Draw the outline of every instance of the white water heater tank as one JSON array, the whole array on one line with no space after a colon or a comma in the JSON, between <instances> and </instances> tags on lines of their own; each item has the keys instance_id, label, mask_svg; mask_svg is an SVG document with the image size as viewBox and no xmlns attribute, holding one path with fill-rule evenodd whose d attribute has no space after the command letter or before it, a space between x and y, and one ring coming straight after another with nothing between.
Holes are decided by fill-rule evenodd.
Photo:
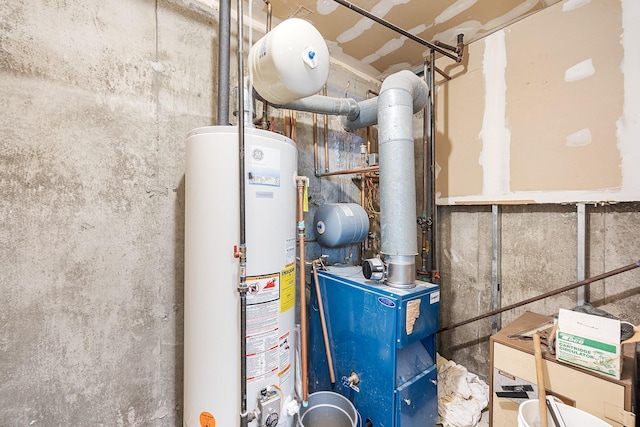
<instances>
[{"instance_id":1,"label":"white water heater tank","mask_svg":"<svg viewBox=\"0 0 640 427\"><path fill-rule=\"evenodd\" d=\"M249 66L253 76L253 85L257 92L266 100L275 104L281 105L294 100L316 94L327 81L329 70L329 54L327 46L321 34L307 21L297 18L290 18L279 24L252 46L249 53Z\"/></svg>"},{"instance_id":2,"label":"white water heater tank","mask_svg":"<svg viewBox=\"0 0 640 427\"><path fill-rule=\"evenodd\" d=\"M185 205L184 358L184 427L236 426L240 412L240 369L239 262L234 255L234 246L239 244L240 216L238 127L215 126L198 128L190 132L186 142ZM297 149L289 138L262 130L247 128L245 132L246 207L247 283L248 288L246 325L247 355L247 410L255 411L261 391L267 388L277 391L282 403L294 397L294 355L296 248L296 187ZM293 427L293 418L280 413L278 427Z\"/></svg>"}]
</instances>

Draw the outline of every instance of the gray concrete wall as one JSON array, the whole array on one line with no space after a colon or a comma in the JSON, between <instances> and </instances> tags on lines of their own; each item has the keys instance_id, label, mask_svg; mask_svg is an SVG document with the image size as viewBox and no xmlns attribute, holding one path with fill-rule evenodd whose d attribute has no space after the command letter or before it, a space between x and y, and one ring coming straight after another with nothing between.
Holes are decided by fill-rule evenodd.
<instances>
[{"instance_id":1,"label":"gray concrete wall","mask_svg":"<svg viewBox=\"0 0 640 427\"><path fill-rule=\"evenodd\" d=\"M110 0L81 2L53 1L11 1L0 4L0 92L2 99L0 159L0 289L3 296L0 313L0 424L4 426L168 426L181 425L182 366L183 210L184 137L189 129L211 123L213 112L215 23L167 2Z\"/></svg>"},{"instance_id":2,"label":"gray concrete wall","mask_svg":"<svg viewBox=\"0 0 640 427\"><path fill-rule=\"evenodd\" d=\"M577 214L575 205L536 205L516 206L506 205L500 207L499 219L501 287L500 296L501 307L505 307L577 282ZM440 262L442 297L441 326L448 326L492 311L491 300L492 213L490 206L440 206L439 210ZM640 202L610 205L586 206L586 277L592 277L640 261ZM489 374L489 339L492 330L490 317L439 334L440 353L482 375ZM588 289L586 301L623 319L636 324L640 323L640 268L593 283ZM577 291L568 291L500 314L501 326L506 326L526 310L548 315L556 315L560 308L572 309L577 303Z\"/></svg>"}]
</instances>

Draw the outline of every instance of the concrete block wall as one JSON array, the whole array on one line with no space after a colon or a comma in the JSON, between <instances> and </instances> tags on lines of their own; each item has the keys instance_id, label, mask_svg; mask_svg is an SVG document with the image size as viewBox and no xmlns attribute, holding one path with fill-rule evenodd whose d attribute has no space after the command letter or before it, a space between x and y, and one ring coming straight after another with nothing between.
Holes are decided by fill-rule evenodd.
<instances>
[{"instance_id":1,"label":"concrete block wall","mask_svg":"<svg viewBox=\"0 0 640 427\"><path fill-rule=\"evenodd\" d=\"M3 296L0 313L0 426L181 426L184 187L184 138L189 129L211 123L214 112L214 52L216 23L173 3L149 1L27 2L11 1L0 4L0 93L3 100L0 184L0 287Z\"/></svg>"},{"instance_id":2,"label":"concrete block wall","mask_svg":"<svg viewBox=\"0 0 640 427\"><path fill-rule=\"evenodd\" d=\"M499 269L501 274L499 300L502 308L577 282L577 213L575 205L528 205L520 206L504 205L499 208L499 233L501 244ZM492 285L492 211L490 206L439 206L441 293L441 326L448 326L492 311L491 299ZM610 205L586 205L586 250L585 277L589 278L640 261L640 203L621 203ZM492 318L486 318L451 330L442 332L439 336L440 351L444 356L464 365L471 371L485 376L489 375L489 340L492 330ZM590 284L585 300L589 303L634 324L640 323L640 268ZM556 315L560 308L572 309L577 303L577 291L569 291L533 303L504 312L498 318L505 327L525 311L531 311L547 315Z\"/></svg>"}]
</instances>

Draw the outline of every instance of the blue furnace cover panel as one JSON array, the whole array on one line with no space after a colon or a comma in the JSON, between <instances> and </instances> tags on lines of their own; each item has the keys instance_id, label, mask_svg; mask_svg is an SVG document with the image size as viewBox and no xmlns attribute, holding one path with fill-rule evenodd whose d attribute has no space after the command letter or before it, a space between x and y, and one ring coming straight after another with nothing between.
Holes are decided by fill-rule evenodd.
<instances>
[{"instance_id":1,"label":"blue furnace cover panel","mask_svg":"<svg viewBox=\"0 0 640 427\"><path fill-rule=\"evenodd\" d=\"M359 267L331 267L329 271L318 274L336 380L336 384L331 385L321 329L317 296L312 285L310 313L309 355L310 359L309 380L310 391L331 390L341 393L353 402L364 420L369 419L374 427L423 427L435 424L437 417L437 397L435 355L435 334L438 328L439 286L424 282L416 282L417 286L410 289L395 289L364 278ZM360 382L356 388L349 387L346 380L353 371L358 375Z\"/></svg>"}]
</instances>

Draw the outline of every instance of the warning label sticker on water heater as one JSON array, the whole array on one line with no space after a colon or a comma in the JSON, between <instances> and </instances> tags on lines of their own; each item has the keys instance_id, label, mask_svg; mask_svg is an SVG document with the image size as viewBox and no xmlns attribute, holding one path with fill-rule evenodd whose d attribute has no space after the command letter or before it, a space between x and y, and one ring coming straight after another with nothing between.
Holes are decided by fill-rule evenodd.
<instances>
[{"instance_id":1,"label":"warning label sticker on water heater","mask_svg":"<svg viewBox=\"0 0 640 427\"><path fill-rule=\"evenodd\" d=\"M292 338L290 334L290 331L286 331L279 339L279 357L280 369L278 375L280 378L280 384L284 384L290 380L292 373L290 361L291 359L291 352Z\"/></svg>"},{"instance_id":2,"label":"warning label sticker on water heater","mask_svg":"<svg viewBox=\"0 0 640 427\"><path fill-rule=\"evenodd\" d=\"M280 282L281 286L280 297L280 309L281 313L284 313L293 307L295 303L295 274L296 272L295 263L291 263L284 268L280 273Z\"/></svg>"},{"instance_id":3,"label":"warning label sticker on water heater","mask_svg":"<svg viewBox=\"0 0 640 427\"><path fill-rule=\"evenodd\" d=\"M279 326L280 304L279 296L280 290L280 273L260 276L247 277L247 285L249 289L247 297L247 327L246 331L247 381L251 382L264 378L268 375L279 372L279 353L280 335Z\"/></svg>"},{"instance_id":4,"label":"warning label sticker on water heater","mask_svg":"<svg viewBox=\"0 0 640 427\"><path fill-rule=\"evenodd\" d=\"M246 281L248 289L247 296L247 305L256 304L279 299L280 295L280 276L278 272L274 274L250 277L246 277Z\"/></svg>"}]
</instances>

